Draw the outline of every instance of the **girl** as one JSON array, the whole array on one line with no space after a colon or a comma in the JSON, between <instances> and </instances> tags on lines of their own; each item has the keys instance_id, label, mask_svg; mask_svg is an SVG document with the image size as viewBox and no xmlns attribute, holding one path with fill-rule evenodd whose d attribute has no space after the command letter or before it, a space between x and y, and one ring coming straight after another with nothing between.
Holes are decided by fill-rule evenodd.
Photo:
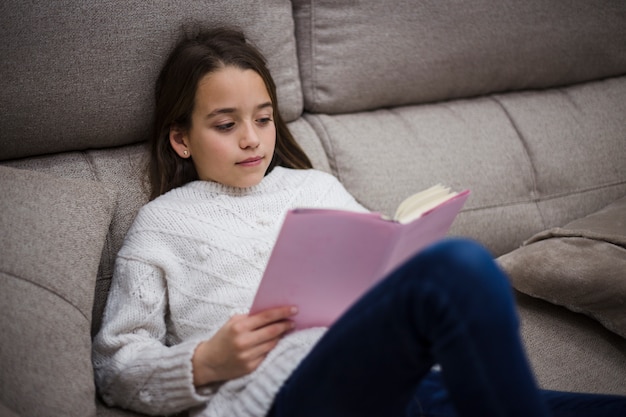
<instances>
[{"instance_id":1,"label":"girl","mask_svg":"<svg viewBox=\"0 0 626 417\"><path fill-rule=\"evenodd\" d=\"M538 391L521 346L511 291L505 278L486 251L473 242L448 239L421 252L364 296L333 327L291 331L296 306L283 306L252 315L247 313L286 211L297 206L332 207L365 211L333 176L311 169L308 158L295 142L278 111L276 88L262 57L238 31L220 29L188 37L175 48L161 72L156 85L156 114L149 169L153 200L140 210L120 250L101 330L94 342L94 366L99 391L106 402L150 414L170 414L190 409L192 415L240 417L361 416L548 416L545 398L571 396ZM625 404L617 397L577 396L579 415L619 415ZM601 399L591 412L585 406ZM565 413L576 407L560 406Z\"/></svg>"}]
</instances>

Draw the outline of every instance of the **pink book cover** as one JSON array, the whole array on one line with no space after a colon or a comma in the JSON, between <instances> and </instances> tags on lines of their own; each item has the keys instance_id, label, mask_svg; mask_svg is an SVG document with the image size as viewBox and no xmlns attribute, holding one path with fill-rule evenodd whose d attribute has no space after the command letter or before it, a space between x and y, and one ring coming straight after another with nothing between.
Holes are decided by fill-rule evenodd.
<instances>
[{"instance_id":1,"label":"pink book cover","mask_svg":"<svg viewBox=\"0 0 626 417\"><path fill-rule=\"evenodd\" d=\"M299 312L294 318L296 329L331 325L344 311L376 283L405 261L425 247L445 237L454 220L469 196L469 190L464 190L411 222L406 224L384 219L377 213L360 213L328 209L296 209L288 212L285 219L249 313L254 314L268 308L289 305L297 305Z\"/></svg>"}]
</instances>

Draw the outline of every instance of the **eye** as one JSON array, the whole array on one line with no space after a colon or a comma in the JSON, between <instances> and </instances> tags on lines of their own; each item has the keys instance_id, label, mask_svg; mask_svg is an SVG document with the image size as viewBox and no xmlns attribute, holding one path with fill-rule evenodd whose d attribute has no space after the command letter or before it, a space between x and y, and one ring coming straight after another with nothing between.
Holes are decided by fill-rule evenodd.
<instances>
[{"instance_id":1,"label":"eye","mask_svg":"<svg viewBox=\"0 0 626 417\"><path fill-rule=\"evenodd\" d=\"M234 126L235 124L232 122L228 122L230 123L226 123L215 126L215 127L218 131L225 132L231 130Z\"/></svg>"},{"instance_id":2,"label":"eye","mask_svg":"<svg viewBox=\"0 0 626 417\"><path fill-rule=\"evenodd\" d=\"M262 125L266 125L274 121L272 119L271 117L263 117L258 119L257 118L257 122Z\"/></svg>"}]
</instances>

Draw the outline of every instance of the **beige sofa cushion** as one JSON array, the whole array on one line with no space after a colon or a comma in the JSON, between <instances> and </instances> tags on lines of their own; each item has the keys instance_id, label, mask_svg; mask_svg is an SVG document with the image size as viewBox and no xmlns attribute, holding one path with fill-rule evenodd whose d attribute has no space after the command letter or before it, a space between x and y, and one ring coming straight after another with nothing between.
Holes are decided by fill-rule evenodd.
<instances>
[{"instance_id":1,"label":"beige sofa cushion","mask_svg":"<svg viewBox=\"0 0 626 417\"><path fill-rule=\"evenodd\" d=\"M496 92L563 85L623 74L626 70L626 33L623 29L626 2L613 0L556 2L543 0L499 0L474 0L470 6L451 0L428 0L424 1L398 0L391 2L377 0L333 1L294 0L298 46L306 110L324 113L341 113L475 96Z\"/></svg>"},{"instance_id":2,"label":"beige sofa cushion","mask_svg":"<svg viewBox=\"0 0 626 417\"><path fill-rule=\"evenodd\" d=\"M626 76L563 88L529 92L518 92L471 99L337 115L309 114L304 116L323 142L332 171L358 200L370 209L392 215L402 198L433 184L444 183L456 189L471 188L472 194L460 216L456 219L451 233L478 239L497 256L517 248L523 240L548 227L559 226L598 210L626 193L626 173L623 116L626 112Z\"/></svg>"},{"instance_id":3,"label":"beige sofa cushion","mask_svg":"<svg viewBox=\"0 0 626 417\"><path fill-rule=\"evenodd\" d=\"M51 2L41 1L34 4L17 0L4 0L0 5L0 57L0 125L3 131L0 140L0 160L67 151L110 147L144 141L150 133L155 79L167 55L182 32L181 27L196 22L203 26L229 25L241 27L265 55L276 82L280 109L284 118L290 122L302 113L302 95L298 70L291 4L289 0L267 0L256 2L246 0L178 2L147 2L139 0L67 0Z\"/></svg>"},{"instance_id":4,"label":"beige sofa cushion","mask_svg":"<svg viewBox=\"0 0 626 417\"><path fill-rule=\"evenodd\" d=\"M515 288L524 293L565 307L573 311L583 313L596 319L608 329L626 338L626 196L593 214L572 222L561 228L553 228L535 235L520 248L499 258L499 262L510 277Z\"/></svg>"},{"instance_id":5,"label":"beige sofa cushion","mask_svg":"<svg viewBox=\"0 0 626 417\"><path fill-rule=\"evenodd\" d=\"M0 348L0 402L3 408L11 410L19 415L95 416L95 391L91 361L91 347L90 328L95 281L102 249L115 205L115 192L95 182L88 181L61 179L36 172L0 167L0 230L0 319L0 333L2 337Z\"/></svg>"}]
</instances>

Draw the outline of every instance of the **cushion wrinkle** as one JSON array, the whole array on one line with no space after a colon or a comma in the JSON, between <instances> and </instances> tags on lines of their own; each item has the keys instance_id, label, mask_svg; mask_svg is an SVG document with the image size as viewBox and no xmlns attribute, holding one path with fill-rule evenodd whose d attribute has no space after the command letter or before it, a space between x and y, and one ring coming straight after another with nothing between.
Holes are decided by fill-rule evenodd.
<instances>
[{"instance_id":1,"label":"cushion wrinkle","mask_svg":"<svg viewBox=\"0 0 626 417\"><path fill-rule=\"evenodd\" d=\"M310 114L305 114L305 118L310 124L319 137L326 153L332 173L342 182L341 174L339 171L339 167L336 158L337 156L331 136L322 120L318 116Z\"/></svg>"},{"instance_id":2,"label":"cushion wrinkle","mask_svg":"<svg viewBox=\"0 0 626 417\"><path fill-rule=\"evenodd\" d=\"M536 234L524 242L521 247L497 259L510 278L513 286L520 292L589 316L601 323L606 328L626 339L626 316L624 312L626 308L626 195L596 212L571 222L562 227L554 227Z\"/></svg>"},{"instance_id":3,"label":"cushion wrinkle","mask_svg":"<svg viewBox=\"0 0 626 417\"><path fill-rule=\"evenodd\" d=\"M538 191L537 168L531 156L529 146L522 129L518 125L506 105L500 100L498 95L489 96L501 109L503 113L509 121L510 125L516 134L523 151L523 154L530 167L529 173L531 174L532 188L530 192L531 197L535 198L539 195ZM538 213L541 213L540 209Z\"/></svg>"},{"instance_id":4,"label":"cushion wrinkle","mask_svg":"<svg viewBox=\"0 0 626 417\"><path fill-rule=\"evenodd\" d=\"M17 279L21 281L37 287L44 291L45 291L64 301L64 302L72 307L80 313L80 314L86 321L89 325L91 322L91 315L86 315L84 311L71 300L59 292L52 289L35 281L31 280L26 277L18 276L10 273L6 271L0 271L0 275L2 275L10 278Z\"/></svg>"}]
</instances>

